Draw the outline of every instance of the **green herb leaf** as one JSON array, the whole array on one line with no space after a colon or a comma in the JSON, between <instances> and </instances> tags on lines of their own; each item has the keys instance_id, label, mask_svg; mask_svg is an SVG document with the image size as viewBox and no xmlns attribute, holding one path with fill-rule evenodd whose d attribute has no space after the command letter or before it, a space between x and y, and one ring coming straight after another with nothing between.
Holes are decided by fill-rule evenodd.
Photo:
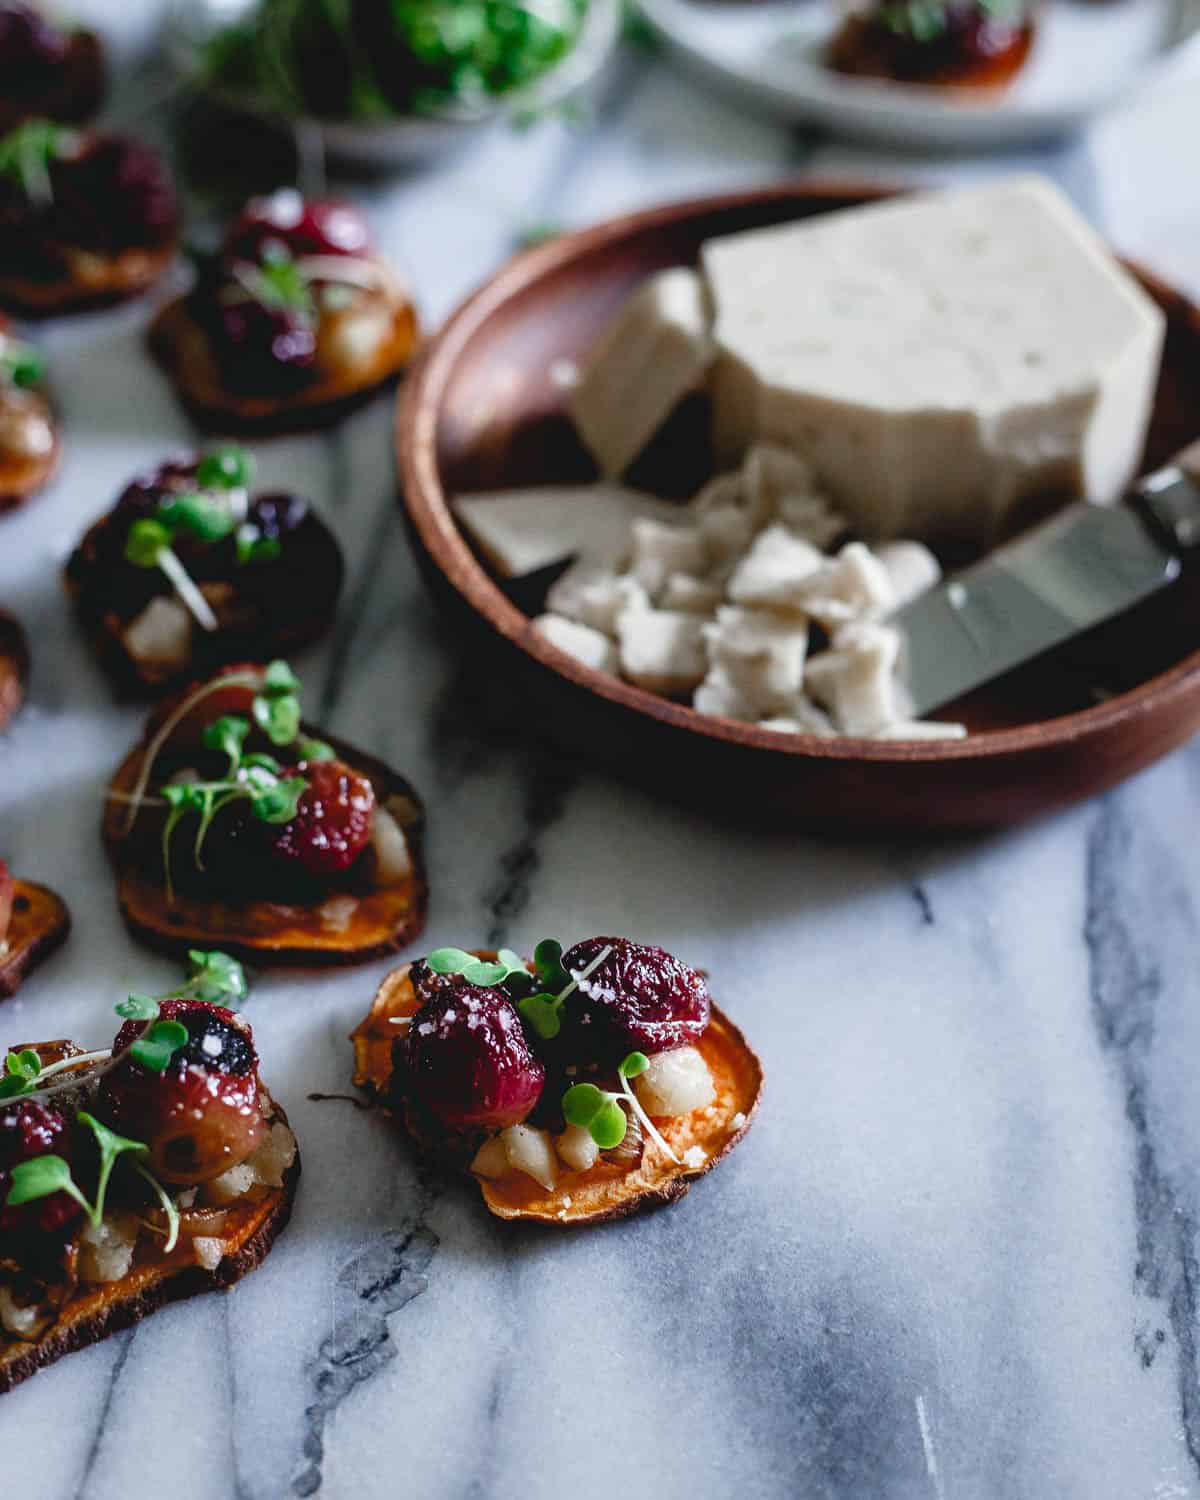
<instances>
[{"instance_id":1,"label":"green herb leaf","mask_svg":"<svg viewBox=\"0 0 1200 1500\"><path fill-rule=\"evenodd\" d=\"M538 992L520 999L517 1003L518 1012L536 1034L544 1040L551 1040L557 1036L561 1029L561 1000L555 995L545 992Z\"/></svg>"},{"instance_id":2,"label":"green herb leaf","mask_svg":"<svg viewBox=\"0 0 1200 1500\"><path fill-rule=\"evenodd\" d=\"M27 345L0 334L0 377L21 388L33 388L41 384L45 375L45 361L40 352Z\"/></svg>"},{"instance_id":3,"label":"green herb leaf","mask_svg":"<svg viewBox=\"0 0 1200 1500\"><path fill-rule=\"evenodd\" d=\"M184 530L204 542L214 542L223 539L234 530L235 520L228 506L215 497L199 493L186 493L166 498L159 504L157 514L162 523L175 530Z\"/></svg>"},{"instance_id":4,"label":"green herb leaf","mask_svg":"<svg viewBox=\"0 0 1200 1500\"><path fill-rule=\"evenodd\" d=\"M273 824L286 824L296 817L300 798L309 786L307 780L301 776L278 781L274 786L265 789L251 800L251 810L254 816L265 822Z\"/></svg>"},{"instance_id":5,"label":"green herb leaf","mask_svg":"<svg viewBox=\"0 0 1200 1500\"><path fill-rule=\"evenodd\" d=\"M587 1128L602 1108L610 1096L593 1084L580 1082L567 1090L562 1099L562 1112L567 1123Z\"/></svg>"},{"instance_id":6,"label":"green herb leaf","mask_svg":"<svg viewBox=\"0 0 1200 1500\"><path fill-rule=\"evenodd\" d=\"M0 175L15 181L27 198L40 203L49 203L52 199L51 164L74 147L74 134L45 119L32 119L0 138Z\"/></svg>"},{"instance_id":7,"label":"green herb leaf","mask_svg":"<svg viewBox=\"0 0 1200 1500\"><path fill-rule=\"evenodd\" d=\"M53 1154L48 1154L19 1163L11 1169L9 1190L4 1205L13 1208L48 1197L58 1192L65 1192L91 1214L91 1207L73 1180L69 1165L63 1157Z\"/></svg>"},{"instance_id":8,"label":"green herb leaf","mask_svg":"<svg viewBox=\"0 0 1200 1500\"><path fill-rule=\"evenodd\" d=\"M243 747L250 730L250 722L241 716L224 715L208 724L203 731L202 741L206 748L220 751L226 754L229 760L229 772L232 777L242 762Z\"/></svg>"},{"instance_id":9,"label":"green herb leaf","mask_svg":"<svg viewBox=\"0 0 1200 1500\"><path fill-rule=\"evenodd\" d=\"M275 659L266 666L262 693L267 696L275 696L299 693L302 686L301 682L284 659Z\"/></svg>"},{"instance_id":10,"label":"green herb leaf","mask_svg":"<svg viewBox=\"0 0 1200 1500\"><path fill-rule=\"evenodd\" d=\"M178 1051L189 1043L189 1034L185 1026L174 1020L156 1021L143 1036L129 1048L132 1059L148 1071L159 1075L165 1071Z\"/></svg>"},{"instance_id":11,"label":"green herb leaf","mask_svg":"<svg viewBox=\"0 0 1200 1500\"><path fill-rule=\"evenodd\" d=\"M287 695L259 696L253 700L253 711L256 722L274 744L282 746L291 744L297 737L301 720L299 700L293 696Z\"/></svg>"},{"instance_id":12,"label":"green herb leaf","mask_svg":"<svg viewBox=\"0 0 1200 1500\"><path fill-rule=\"evenodd\" d=\"M97 1179L95 1204L88 1211L94 1225L98 1225L102 1218L110 1176L118 1158L127 1153L145 1156L149 1154L149 1147L144 1143L120 1136L86 1111L80 1111L76 1119L91 1130L96 1140L100 1158ZM159 1028L179 1023L158 1023Z\"/></svg>"},{"instance_id":13,"label":"green herb leaf","mask_svg":"<svg viewBox=\"0 0 1200 1500\"><path fill-rule=\"evenodd\" d=\"M247 522L238 527L235 537L236 559L239 565L276 561L282 554L282 544L277 538L265 537L257 525Z\"/></svg>"},{"instance_id":14,"label":"green herb leaf","mask_svg":"<svg viewBox=\"0 0 1200 1500\"><path fill-rule=\"evenodd\" d=\"M126 1001L119 1003L115 1008L117 1014L125 1019L149 1021L157 1019L160 1011L159 1001L153 997L135 992L131 992Z\"/></svg>"},{"instance_id":15,"label":"green herb leaf","mask_svg":"<svg viewBox=\"0 0 1200 1500\"><path fill-rule=\"evenodd\" d=\"M539 943L534 950L533 960L538 979L544 988L557 994L572 981L561 962L563 947L556 940L548 939Z\"/></svg>"},{"instance_id":16,"label":"green herb leaf","mask_svg":"<svg viewBox=\"0 0 1200 1500\"><path fill-rule=\"evenodd\" d=\"M38 1053L30 1048L22 1050L8 1053L5 1060L4 1078L0 1080L0 1099L10 1098L31 1092L35 1081L43 1070Z\"/></svg>"},{"instance_id":17,"label":"green herb leaf","mask_svg":"<svg viewBox=\"0 0 1200 1500\"><path fill-rule=\"evenodd\" d=\"M218 950L189 950L188 956L190 967L187 988L200 1000L233 1008L227 1002L244 1000L250 991L243 965L229 955Z\"/></svg>"},{"instance_id":18,"label":"green herb leaf","mask_svg":"<svg viewBox=\"0 0 1200 1500\"><path fill-rule=\"evenodd\" d=\"M297 748L300 760L308 762L333 760L337 758L337 754L333 747L325 742L314 738L302 737L298 740Z\"/></svg>"},{"instance_id":19,"label":"green herb leaf","mask_svg":"<svg viewBox=\"0 0 1200 1500\"><path fill-rule=\"evenodd\" d=\"M491 987L499 984L507 975L506 967L502 964L476 958L461 971L463 977L468 983L482 987Z\"/></svg>"},{"instance_id":20,"label":"green herb leaf","mask_svg":"<svg viewBox=\"0 0 1200 1500\"><path fill-rule=\"evenodd\" d=\"M475 956L461 949L452 947L444 947L433 951L425 958L426 965L433 972L441 975L462 974L467 967L477 962Z\"/></svg>"},{"instance_id":21,"label":"green herb leaf","mask_svg":"<svg viewBox=\"0 0 1200 1500\"><path fill-rule=\"evenodd\" d=\"M213 450L206 454L199 463L196 476L198 484L203 488L216 488L225 489L248 488L252 483L255 471L255 461L252 454L240 446L228 445Z\"/></svg>"},{"instance_id":22,"label":"green herb leaf","mask_svg":"<svg viewBox=\"0 0 1200 1500\"><path fill-rule=\"evenodd\" d=\"M166 526L155 520L143 519L135 522L130 529L125 548L125 559L135 565L142 567L158 567L163 552L171 547L172 535Z\"/></svg>"},{"instance_id":23,"label":"green herb leaf","mask_svg":"<svg viewBox=\"0 0 1200 1500\"><path fill-rule=\"evenodd\" d=\"M649 1060L646 1055L639 1051L634 1051L627 1055L620 1065L618 1070L621 1076L626 1079L632 1079L644 1073L649 1066Z\"/></svg>"},{"instance_id":24,"label":"green herb leaf","mask_svg":"<svg viewBox=\"0 0 1200 1500\"><path fill-rule=\"evenodd\" d=\"M602 1107L592 1119L587 1127L593 1139L602 1151L610 1149L622 1144L628 1128L628 1118L624 1110L614 1097L609 1095Z\"/></svg>"}]
</instances>

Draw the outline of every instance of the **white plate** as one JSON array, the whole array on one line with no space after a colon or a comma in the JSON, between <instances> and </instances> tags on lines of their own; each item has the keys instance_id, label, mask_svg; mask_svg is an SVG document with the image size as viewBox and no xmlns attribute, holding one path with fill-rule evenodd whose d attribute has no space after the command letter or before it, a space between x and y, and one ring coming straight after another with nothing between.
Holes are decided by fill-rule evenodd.
<instances>
[{"instance_id":1,"label":"white plate","mask_svg":"<svg viewBox=\"0 0 1200 1500\"><path fill-rule=\"evenodd\" d=\"M1139 88L1162 81L1200 61L1200 3L1196 0L1048 0L1041 10L1033 49L1024 69L1005 91L981 94L842 77L823 67L822 56L841 14L835 0L638 0L646 18L670 48L690 66L761 111L891 143L950 148L974 148L1013 145L1062 134Z\"/></svg>"}]
</instances>

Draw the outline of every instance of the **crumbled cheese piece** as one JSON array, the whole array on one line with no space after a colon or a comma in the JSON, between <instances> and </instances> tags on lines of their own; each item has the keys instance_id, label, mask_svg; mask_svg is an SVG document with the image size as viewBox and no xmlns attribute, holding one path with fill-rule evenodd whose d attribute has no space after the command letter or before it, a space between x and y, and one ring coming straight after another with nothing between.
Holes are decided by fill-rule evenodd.
<instances>
[{"instance_id":1,"label":"crumbled cheese piece","mask_svg":"<svg viewBox=\"0 0 1200 1500\"><path fill-rule=\"evenodd\" d=\"M590 563L582 559L570 566L548 590L546 598L546 611L569 619L597 630L610 637L615 637L617 616L626 608L649 605L649 599L644 589L627 575L620 575L610 565Z\"/></svg>"},{"instance_id":2,"label":"crumbled cheese piece","mask_svg":"<svg viewBox=\"0 0 1200 1500\"><path fill-rule=\"evenodd\" d=\"M715 1097L715 1089L709 1067L701 1053L695 1047L687 1046L652 1055L646 1070L634 1079L633 1085L639 1101L647 1114L658 1117L679 1116L709 1105Z\"/></svg>"},{"instance_id":3,"label":"crumbled cheese piece","mask_svg":"<svg viewBox=\"0 0 1200 1500\"><path fill-rule=\"evenodd\" d=\"M556 1139L556 1148L559 1156L567 1167L576 1171L586 1171L594 1165L599 1156L599 1147L587 1129L577 1125L569 1125Z\"/></svg>"},{"instance_id":4,"label":"crumbled cheese piece","mask_svg":"<svg viewBox=\"0 0 1200 1500\"><path fill-rule=\"evenodd\" d=\"M745 696L722 667L712 667L694 693L693 705L699 712L709 716L722 717L747 722L755 718L752 701Z\"/></svg>"},{"instance_id":5,"label":"crumbled cheese piece","mask_svg":"<svg viewBox=\"0 0 1200 1500\"><path fill-rule=\"evenodd\" d=\"M786 714L761 720L760 727L774 730L778 732L811 734L821 737L834 737L837 733L832 718L802 693L790 704Z\"/></svg>"},{"instance_id":6,"label":"crumbled cheese piece","mask_svg":"<svg viewBox=\"0 0 1200 1500\"><path fill-rule=\"evenodd\" d=\"M875 619L888 612L895 602L895 596L888 570L866 545L852 541L842 548L835 559L800 582L793 592L795 607L800 607L830 630L852 622Z\"/></svg>"},{"instance_id":7,"label":"crumbled cheese piece","mask_svg":"<svg viewBox=\"0 0 1200 1500\"><path fill-rule=\"evenodd\" d=\"M738 603L796 609L806 613L804 585L823 574L828 566L824 554L811 542L797 536L782 524L772 524L759 534L732 574L727 589L730 598Z\"/></svg>"},{"instance_id":8,"label":"crumbled cheese piece","mask_svg":"<svg viewBox=\"0 0 1200 1500\"><path fill-rule=\"evenodd\" d=\"M614 673L618 670L619 660L616 648L608 636L588 625L579 623L559 615L548 613L535 618L533 626L550 644L595 670Z\"/></svg>"},{"instance_id":9,"label":"crumbled cheese piece","mask_svg":"<svg viewBox=\"0 0 1200 1500\"><path fill-rule=\"evenodd\" d=\"M753 520L745 509L737 505L724 505L709 509L700 516L699 528L710 564L724 575L733 569L751 544L755 531Z\"/></svg>"},{"instance_id":10,"label":"crumbled cheese piece","mask_svg":"<svg viewBox=\"0 0 1200 1500\"><path fill-rule=\"evenodd\" d=\"M708 616L716 611L723 597L721 589L716 583L675 571L668 576L659 600L660 608Z\"/></svg>"},{"instance_id":11,"label":"crumbled cheese piece","mask_svg":"<svg viewBox=\"0 0 1200 1500\"><path fill-rule=\"evenodd\" d=\"M144 667L170 671L175 671L186 667L192 656L192 615L178 599L161 595L155 597L122 631L122 642L132 658Z\"/></svg>"},{"instance_id":12,"label":"crumbled cheese piece","mask_svg":"<svg viewBox=\"0 0 1200 1500\"><path fill-rule=\"evenodd\" d=\"M903 719L892 722L875 732L874 738L889 740L926 741L963 739L968 734L965 725L948 721L916 720Z\"/></svg>"},{"instance_id":13,"label":"crumbled cheese piece","mask_svg":"<svg viewBox=\"0 0 1200 1500\"><path fill-rule=\"evenodd\" d=\"M737 1111L732 1118L730 1123L733 1130L741 1130L747 1124L747 1118L743 1111Z\"/></svg>"},{"instance_id":14,"label":"crumbled cheese piece","mask_svg":"<svg viewBox=\"0 0 1200 1500\"><path fill-rule=\"evenodd\" d=\"M705 625L704 632L711 674L716 673L718 682L731 684L749 707L748 717L756 719L785 712L801 691L808 640L808 625L802 618L725 605L718 610L715 624Z\"/></svg>"},{"instance_id":15,"label":"crumbled cheese piece","mask_svg":"<svg viewBox=\"0 0 1200 1500\"><path fill-rule=\"evenodd\" d=\"M501 1133L509 1164L512 1169L527 1175L537 1182L547 1191L553 1191L557 1182L557 1164L554 1145L548 1132L523 1124L515 1124Z\"/></svg>"},{"instance_id":16,"label":"crumbled cheese piece","mask_svg":"<svg viewBox=\"0 0 1200 1500\"><path fill-rule=\"evenodd\" d=\"M853 624L838 632L830 649L811 657L805 672L805 689L829 710L840 733L868 737L909 716L904 712L896 670L902 641L896 629L876 624Z\"/></svg>"},{"instance_id":17,"label":"crumbled cheese piece","mask_svg":"<svg viewBox=\"0 0 1200 1500\"><path fill-rule=\"evenodd\" d=\"M698 529L680 524L665 524L645 517L633 521L630 530L631 542L630 577L646 591L652 601L657 601L672 573L694 574L703 571L707 561L704 542Z\"/></svg>"},{"instance_id":18,"label":"crumbled cheese piece","mask_svg":"<svg viewBox=\"0 0 1200 1500\"><path fill-rule=\"evenodd\" d=\"M703 1148L698 1145L694 1145L685 1151L682 1159L684 1165L693 1170L697 1169L703 1166L707 1160L707 1155Z\"/></svg>"},{"instance_id":19,"label":"crumbled cheese piece","mask_svg":"<svg viewBox=\"0 0 1200 1500\"><path fill-rule=\"evenodd\" d=\"M347 894L328 899L318 907L317 911L322 927L331 932L340 933L347 930L359 906L358 897Z\"/></svg>"},{"instance_id":20,"label":"crumbled cheese piece","mask_svg":"<svg viewBox=\"0 0 1200 1500\"><path fill-rule=\"evenodd\" d=\"M396 819L386 807L377 804L372 815L370 840L375 856L375 878L378 886L387 886L401 883L412 875L413 869L412 859L405 833Z\"/></svg>"},{"instance_id":21,"label":"crumbled cheese piece","mask_svg":"<svg viewBox=\"0 0 1200 1500\"><path fill-rule=\"evenodd\" d=\"M890 609L899 609L918 597L939 582L942 576L941 567L933 553L921 543L911 540L903 539L882 544L875 551L876 556L889 574L893 598Z\"/></svg>"},{"instance_id":22,"label":"crumbled cheese piece","mask_svg":"<svg viewBox=\"0 0 1200 1500\"><path fill-rule=\"evenodd\" d=\"M684 397L699 384L714 356L703 287L695 271L674 267L650 277L626 303L590 351L567 405L577 429L605 475L616 476L624 472Z\"/></svg>"},{"instance_id":23,"label":"crumbled cheese piece","mask_svg":"<svg viewBox=\"0 0 1200 1500\"><path fill-rule=\"evenodd\" d=\"M225 1254L225 1242L219 1238L208 1236L195 1236L191 1241L196 1262L202 1269L211 1272L216 1270Z\"/></svg>"},{"instance_id":24,"label":"crumbled cheese piece","mask_svg":"<svg viewBox=\"0 0 1200 1500\"><path fill-rule=\"evenodd\" d=\"M676 611L634 608L622 612L616 620L621 669L624 676L639 686L669 696L674 696L694 689L704 677L707 669L702 620L697 616Z\"/></svg>"},{"instance_id":25,"label":"crumbled cheese piece","mask_svg":"<svg viewBox=\"0 0 1200 1500\"><path fill-rule=\"evenodd\" d=\"M24 1340L35 1340L51 1324L54 1315L52 1309L43 1304L19 1305L15 1300L10 1286L0 1285L0 1328L13 1337Z\"/></svg>"}]
</instances>

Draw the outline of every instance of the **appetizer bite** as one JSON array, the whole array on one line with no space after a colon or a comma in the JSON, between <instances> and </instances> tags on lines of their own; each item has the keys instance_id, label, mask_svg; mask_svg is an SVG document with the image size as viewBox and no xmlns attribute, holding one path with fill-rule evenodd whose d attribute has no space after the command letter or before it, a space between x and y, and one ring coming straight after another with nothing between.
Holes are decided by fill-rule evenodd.
<instances>
[{"instance_id":1,"label":"appetizer bite","mask_svg":"<svg viewBox=\"0 0 1200 1500\"><path fill-rule=\"evenodd\" d=\"M18 710L23 701L30 663L28 645L22 628L12 616L0 609L0 731L2 731Z\"/></svg>"},{"instance_id":2,"label":"appetizer bite","mask_svg":"<svg viewBox=\"0 0 1200 1500\"><path fill-rule=\"evenodd\" d=\"M1032 0L909 0L876 0L847 16L830 47L829 66L841 74L914 84L979 88L1002 88L1022 69L1032 45L1035 27Z\"/></svg>"},{"instance_id":3,"label":"appetizer bite","mask_svg":"<svg viewBox=\"0 0 1200 1500\"><path fill-rule=\"evenodd\" d=\"M34 116L75 123L89 119L101 105L105 84L103 55L99 38L92 31L53 21L39 9L20 0L0 0L0 131L6 131Z\"/></svg>"},{"instance_id":4,"label":"appetizer bite","mask_svg":"<svg viewBox=\"0 0 1200 1500\"><path fill-rule=\"evenodd\" d=\"M355 1079L400 1120L421 1150L476 1175L488 1209L498 1217L565 1225L596 1223L674 1201L734 1147L749 1127L763 1088L760 1063L739 1030L711 1002L704 976L662 949L616 937L596 937L566 951L551 939L539 944L530 964L508 949L496 955L444 947L386 977L367 1017L354 1033Z\"/></svg>"},{"instance_id":5,"label":"appetizer bite","mask_svg":"<svg viewBox=\"0 0 1200 1500\"><path fill-rule=\"evenodd\" d=\"M15 994L25 977L66 941L70 927L70 915L63 900L46 886L15 879L6 863L0 858L0 1000Z\"/></svg>"},{"instance_id":6,"label":"appetizer bite","mask_svg":"<svg viewBox=\"0 0 1200 1500\"><path fill-rule=\"evenodd\" d=\"M168 170L158 154L139 142L95 131L72 131L47 120L30 120L0 139L0 305L31 316L67 313L119 301L142 293L163 275L175 252L178 232L177 203Z\"/></svg>"},{"instance_id":7,"label":"appetizer bite","mask_svg":"<svg viewBox=\"0 0 1200 1500\"><path fill-rule=\"evenodd\" d=\"M366 222L355 207L335 200L307 200L289 188L250 202L230 227L218 252L200 264L193 291L167 305L156 317L150 332L151 348L175 384L181 400L198 421L219 427L262 431L318 425L332 420L396 375L411 359L417 340L417 319L407 289L375 247Z\"/></svg>"},{"instance_id":8,"label":"appetizer bite","mask_svg":"<svg viewBox=\"0 0 1200 1500\"><path fill-rule=\"evenodd\" d=\"M336 739L319 738L300 718L299 681L282 660L266 666L238 665L188 689L150 715L142 742L126 758L112 780L103 821L103 839L117 875L120 910L133 935L153 948L172 953L210 944L265 964L351 964L392 953L413 939L424 925L427 894L422 859L423 808L407 781L379 761Z\"/></svg>"},{"instance_id":9,"label":"appetizer bite","mask_svg":"<svg viewBox=\"0 0 1200 1500\"><path fill-rule=\"evenodd\" d=\"M283 1111L262 1084L251 1027L235 1008L246 995L245 975L228 954L195 951L186 983L160 999L133 993L115 1009L124 1020L110 1048L86 1053L70 1041L45 1042L8 1051L0 1084L0 1393L55 1361L129 1326L171 1301L232 1284L261 1263L290 1216L300 1170L296 1142Z\"/></svg>"},{"instance_id":10,"label":"appetizer bite","mask_svg":"<svg viewBox=\"0 0 1200 1500\"><path fill-rule=\"evenodd\" d=\"M282 117L311 116L329 120L359 119L377 125L391 117L476 113L533 83L567 55L576 42L587 0L558 0L535 8L508 0L457 0L447 3L331 7L322 0L260 0L243 17L213 34L201 63L205 82L260 109L265 106Z\"/></svg>"},{"instance_id":11,"label":"appetizer bite","mask_svg":"<svg viewBox=\"0 0 1200 1500\"><path fill-rule=\"evenodd\" d=\"M60 449L56 420L44 389L44 362L36 349L12 336L7 320L0 314L0 514L16 508L43 488L56 468Z\"/></svg>"},{"instance_id":12,"label":"appetizer bite","mask_svg":"<svg viewBox=\"0 0 1200 1500\"><path fill-rule=\"evenodd\" d=\"M334 536L300 496L279 492L253 493L253 456L237 446L223 446L203 454L177 457L132 480L109 511L88 530L66 565L65 578L79 617L109 671L121 686L156 691L252 656L288 652L321 636L330 628L344 577L342 553Z\"/></svg>"}]
</instances>

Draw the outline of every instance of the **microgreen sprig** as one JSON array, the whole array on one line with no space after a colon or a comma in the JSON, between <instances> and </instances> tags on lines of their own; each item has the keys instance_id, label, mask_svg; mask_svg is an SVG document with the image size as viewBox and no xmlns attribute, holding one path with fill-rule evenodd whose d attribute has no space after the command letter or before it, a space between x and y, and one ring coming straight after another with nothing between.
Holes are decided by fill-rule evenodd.
<instances>
[{"instance_id":1,"label":"microgreen sprig","mask_svg":"<svg viewBox=\"0 0 1200 1500\"><path fill-rule=\"evenodd\" d=\"M459 974L469 983L483 987L493 987L501 984L513 974L527 975L525 962L512 949L501 949L496 961L483 960L465 950L453 947L445 947L433 951L427 956L426 963L432 972L445 976Z\"/></svg>"},{"instance_id":2,"label":"microgreen sprig","mask_svg":"<svg viewBox=\"0 0 1200 1500\"><path fill-rule=\"evenodd\" d=\"M53 162L69 154L77 144L75 134L46 119L32 119L15 128L0 140L0 176L8 177L17 183L25 197L44 206L52 201L53 194L50 170Z\"/></svg>"},{"instance_id":3,"label":"microgreen sprig","mask_svg":"<svg viewBox=\"0 0 1200 1500\"><path fill-rule=\"evenodd\" d=\"M638 1050L627 1055L618 1066L619 1093L603 1090L593 1083L576 1083L564 1093L561 1106L566 1123L587 1129L600 1149L605 1150L619 1145L624 1138L628 1122L622 1100L638 1118L644 1130L664 1154L678 1164L679 1159L655 1127L630 1085L630 1080L639 1076L649 1068L649 1059Z\"/></svg>"},{"instance_id":4,"label":"microgreen sprig","mask_svg":"<svg viewBox=\"0 0 1200 1500\"><path fill-rule=\"evenodd\" d=\"M523 1018L542 1040L553 1040L561 1031L563 1006L581 982L587 979L607 958L612 951L611 945L606 947L578 974L572 975L561 964L562 946L553 940L545 940L535 949L534 962L542 989L518 1001L518 1010Z\"/></svg>"},{"instance_id":5,"label":"microgreen sprig","mask_svg":"<svg viewBox=\"0 0 1200 1500\"><path fill-rule=\"evenodd\" d=\"M0 333L0 380L22 389L32 389L41 384L45 375L45 362L41 353L30 345Z\"/></svg>"},{"instance_id":6,"label":"microgreen sprig","mask_svg":"<svg viewBox=\"0 0 1200 1500\"><path fill-rule=\"evenodd\" d=\"M301 265L282 242L268 242L263 246L261 262L236 260L231 267L233 276L250 298L267 308L284 310L293 313L311 327L316 322L316 306L309 278Z\"/></svg>"},{"instance_id":7,"label":"microgreen sprig","mask_svg":"<svg viewBox=\"0 0 1200 1500\"><path fill-rule=\"evenodd\" d=\"M75 1181L67 1160L56 1154L48 1154L19 1163L11 1169L10 1188L5 1201L6 1207L19 1207L60 1192L65 1193L80 1205L94 1227L100 1227L109 1183L116 1161L126 1153L146 1157L150 1151L146 1144L118 1135L86 1111L80 1111L76 1120L91 1131L95 1138L99 1153L95 1200L91 1202Z\"/></svg>"}]
</instances>

